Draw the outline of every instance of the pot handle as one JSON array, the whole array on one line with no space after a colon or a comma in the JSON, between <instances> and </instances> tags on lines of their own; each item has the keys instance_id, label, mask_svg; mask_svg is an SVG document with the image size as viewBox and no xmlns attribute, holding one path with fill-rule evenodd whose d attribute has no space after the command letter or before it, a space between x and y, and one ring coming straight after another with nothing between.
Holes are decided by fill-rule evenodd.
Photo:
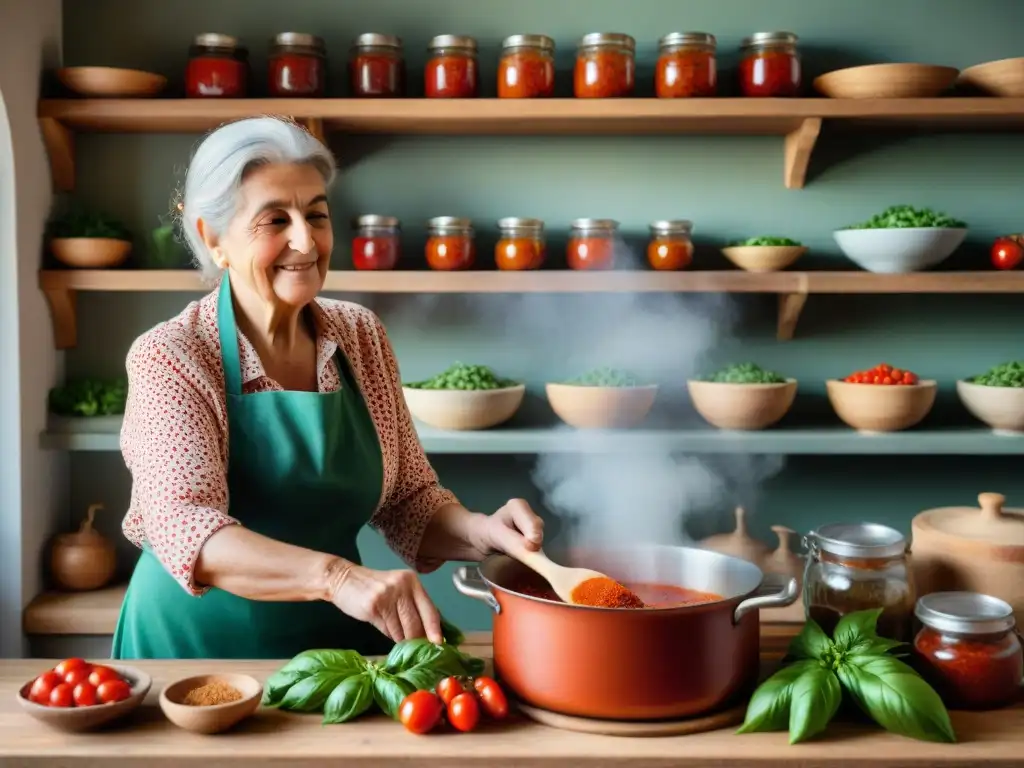
<instances>
[{"instance_id":1,"label":"pot handle","mask_svg":"<svg viewBox=\"0 0 1024 768\"><path fill-rule=\"evenodd\" d=\"M741 602L734 610L734 623L739 623L743 616L751 611L766 608L780 608L788 606L795 602L800 592L797 578L778 574L766 574L754 597L749 598Z\"/></svg>"},{"instance_id":2,"label":"pot handle","mask_svg":"<svg viewBox=\"0 0 1024 768\"><path fill-rule=\"evenodd\" d=\"M461 566L456 568L452 575L452 580L457 591L468 597L480 600L485 603L496 613L500 613L500 605L485 582L482 578L478 567Z\"/></svg>"}]
</instances>

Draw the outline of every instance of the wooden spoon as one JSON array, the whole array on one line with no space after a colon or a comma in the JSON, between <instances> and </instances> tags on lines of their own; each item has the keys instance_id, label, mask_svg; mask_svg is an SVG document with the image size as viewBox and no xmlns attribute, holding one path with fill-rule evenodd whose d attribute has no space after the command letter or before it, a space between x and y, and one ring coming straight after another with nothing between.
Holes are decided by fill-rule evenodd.
<instances>
[{"instance_id":1,"label":"wooden spoon","mask_svg":"<svg viewBox=\"0 0 1024 768\"><path fill-rule=\"evenodd\" d=\"M505 553L525 565L546 579L557 596L567 604L601 607L641 608L645 605L634 593L606 575L591 569L568 567L557 564L548 558L542 550L534 551L519 547ZM593 582L581 590L580 587L587 582Z\"/></svg>"}]
</instances>

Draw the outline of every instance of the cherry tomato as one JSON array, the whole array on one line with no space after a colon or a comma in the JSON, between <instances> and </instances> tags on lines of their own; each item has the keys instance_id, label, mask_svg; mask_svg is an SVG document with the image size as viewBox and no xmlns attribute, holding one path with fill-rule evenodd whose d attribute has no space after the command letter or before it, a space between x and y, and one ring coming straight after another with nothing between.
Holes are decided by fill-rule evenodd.
<instances>
[{"instance_id":1,"label":"cherry tomato","mask_svg":"<svg viewBox=\"0 0 1024 768\"><path fill-rule=\"evenodd\" d=\"M110 667L99 665L95 665L92 669L88 677L88 682L94 687L98 688L101 683L110 680L122 679L117 671Z\"/></svg>"},{"instance_id":2,"label":"cherry tomato","mask_svg":"<svg viewBox=\"0 0 1024 768\"><path fill-rule=\"evenodd\" d=\"M436 687L436 692L445 705L448 706L453 698L465 690L461 683L457 677L446 677L439 682Z\"/></svg>"},{"instance_id":3,"label":"cherry tomato","mask_svg":"<svg viewBox=\"0 0 1024 768\"><path fill-rule=\"evenodd\" d=\"M431 691L423 690L417 690L406 696L400 704L399 713L399 720L411 733L424 734L435 728L440 721L444 710L444 704L440 698Z\"/></svg>"},{"instance_id":4,"label":"cherry tomato","mask_svg":"<svg viewBox=\"0 0 1024 768\"><path fill-rule=\"evenodd\" d=\"M65 683L60 683L54 687L50 694L49 701L49 706L56 707L69 707L73 706L73 687Z\"/></svg>"},{"instance_id":5,"label":"cherry tomato","mask_svg":"<svg viewBox=\"0 0 1024 768\"><path fill-rule=\"evenodd\" d=\"M103 681L97 688L97 693L99 701L103 703L114 703L126 699L131 695L131 691L130 687L126 681L119 679Z\"/></svg>"},{"instance_id":6,"label":"cherry tomato","mask_svg":"<svg viewBox=\"0 0 1024 768\"><path fill-rule=\"evenodd\" d=\"M84 659L73 657L64 660L57 664L54 670L63 680L72 669L79 668L90 668L91 666Z\"/></svg>"},{"instance_id":7,"label":"cherry tomato","mask_svg":"<svg viewBox=\"0 0 1024 768\"><path fill-rule=\"evenodd\" d=\"M502 719L508 715L508 701L503 691L494 679L487 677L479 677L474 680L474 686L484 710L489 716L495 719Z\"/></svg>"},{"instance_id":8,"label":"cherry tomato","mask_svg":"<svg viewBox=\"0 0 1024 768\"><path fill-rule=\"evenodd\" d=\"M993 264L997 269L1004 270L1011 270L1018 266L1024 259L1024 248L1018 240L1008 237L1002 237L996 239L991 249L991 259Z\"/></svg>"},{"instance_id":9,"label":"cherry tomato","mask_svg":"<svg viewBox=\"0 0 1024 768\"><path fill-rule=\"evenodd\" d=\"M48 705L52 690L63 681L56 671L50 670L38 676L33 682L28 695L29 700L42 705Z\"/></svg>"},{"instance_id":10,"label":"cherry tomato","mask_svg":"<svg viewBox=\"0 0 1024 768\"><path fill-rule=\"evenodd\" d=\"M81 707L92 706L98 704L97 691L96 687L91 684L87 681L83 681L74 686L73 693L73 699L76 706Z\"/></svg>"},{"instance_id":11,"label":"cherry tomato","mask_svg":"<svg viewBox=\"0 0 1024 768\"><path fill-rule=\"evenodd\" d=\"M82 682L87 682L90 676L91 670L85 667L73 667L64 676L63 682L64 682L73 687Z\"/></svg>"},{"instance_id":12,"label":"cherry tomato","mask_svg":"<svg viewBox=\"0 0 1024 768\"><path fill-rule=\"evenodd\" d=\"M452 699L448 706L448 719L452 726L463 732L473 731L480 719L480 708L477 697L472 692L463 692Z\"/></svg>"}]
</instances>

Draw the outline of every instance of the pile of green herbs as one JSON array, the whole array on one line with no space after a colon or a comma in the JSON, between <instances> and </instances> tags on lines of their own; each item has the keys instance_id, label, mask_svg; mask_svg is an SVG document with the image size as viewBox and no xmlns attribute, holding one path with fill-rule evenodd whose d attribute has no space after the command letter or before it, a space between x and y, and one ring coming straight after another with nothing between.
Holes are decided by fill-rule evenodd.
<instances>
[{"instance_id":1,"label":"pile of green herbs","mask_svg":"<svg viewBox=\"0 0 1024 768\"><path fill-rule=\"evenodd\" d=\"M888 208L864 222L843 227L847 230L864 229L923 228L953 228L962 229L967 227L966 223L941 212L937 212L929 208L918 208L908 205L895 205Z\"/></svg>"},{"instance_id":2,"label":"pile of green herbs","mask_svg":"<svg viewBox=\"0 0 1024 768\"><path fill-rule=\"evenodd\" d=\"M48 396L48 406L51 413L66 417L89 417L124 414L128 390L127 380L123 378L108 379L90 378L75 378L62 385L51 389Z\"/></svg>"},{"instance_id":3,"label":"pile of green herbs","mask_svg":"<svg viewBox=\"0 0 1024 768\"><path fill-rule=\"evenodd\" d=\"M745 720L738 733L789 730L789 744L805 741L824 731L846 697L877 723L890 732L920 740L953 743L956 738L948 713L940 697L914 669L890 653L904 644L877 636L876 628L881 609L849 613L839 621L831 639L814 620L808 620L800 634L791 643L782 668L758 687L748 705Z\"/></svg>"},{"instance_id":4,"label":"pile of green herbs","mask_svg":"<svg viewBox=\"0 0 1024 768\"><path fill-rule=\"evenodd\" d=\"M803 245L800 242L787 237L766 235L767 236L758 236L736 241L730 243L730 246L737 247L799 247Z\"/></svg>"},{"instance_id":5,"label":"pile of green herbs","mask_svg":"<svg viewBox=\"0 0 1024 768\"><path fill-rule=\"evenodd\" d=\"M58 212L49 219L47 226L47 234L49 238L107 238L123 240L131 240L131 235L127 228L118 220L111 216L102 212L91 210L80 204L76 203L67 206L65 210Z\"/></svg>"},{"instance_id":6,"label":"pile of green herbs","mask_svg":"<svg viewBox=\"0 0 1024 768\"><path fill-rule=\"evenodd\" d=\"M426 380L403 384L407 388L430 390L491 390L507 388L515 386L519 383L499 377L488 366L477 364L467 364L457 361L447 369Z\"/></svg>"},{"instance_id":7,"label":"pile of green herbs","mask_svg":"<svg viewBox=\"0 0 1024 768\"><path fill-rule=\"evenodd\" d=\"M642 386L642 382L634 375L626 371L609 367L598 367L576 377L566 380L564 384L576 386L614 387L629 387Z\"/></svg>"},{"instance_id":8,"label":"pile of green herbs","mask_svg":"<svg viewBox=\"0 0 1024 768\"><path fill-rule=\"evenodd\" d=\"M707 382L741 384L767 384L784 383L787 379L776 372L764 369L752 362L730 364L707 376L703 380Z\"/></svg>"},{"instance_id":9,"label":"pile of green herbs","mask_svg":"<svg viewBox=\"0 0 1024 768\"><path fill-rule=\"evenodd\" d=\"M1019 388L1024 388L1024 362L1018 361L1012 361L997 365L985 372L967 379L968 382L984 386Z\"/></svg>"}]
</instances>

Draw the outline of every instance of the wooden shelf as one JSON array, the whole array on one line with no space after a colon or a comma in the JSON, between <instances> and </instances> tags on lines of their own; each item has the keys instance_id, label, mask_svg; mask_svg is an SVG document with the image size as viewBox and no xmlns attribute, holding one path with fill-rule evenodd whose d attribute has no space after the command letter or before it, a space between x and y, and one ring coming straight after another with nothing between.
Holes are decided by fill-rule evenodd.
<instances>
[{"instance_id":1,"label":"wooden shelf","mask_svg":"<svg viewBox=\"0 0 1024 768\"><path fill-rule=\"evenodd\" d=\"M809 163L824 123L857 130L971 131L1016 130L1024 126L1024 99L970 98L834 100L828 99L645 99L443 100L421 99L372 100L356 99L147 99L143 100L73 99L40 100L37 114L50 158L54 184L59 190L72 190L75 182L74 131L172 133L206 131L233 119L266 114L290 115L321 137L330 132L455 135L614 135L663 134L769 135L785 137L783 179L787 188L803 188Z\"/></svg>"},{"instance_id":2,"label":"wooden shelf","mask_svg":"<svg viewBox=\"0 0 1024 768\"><path fill-rule=\"evenodd\" d=\"M377 271L332 270L325 279L325 293L598 293L615 292L746 293L775 294L779 296L777 337L782 340L792 339L808 294L881 293L1024 293L1024 272L935 272L889 275L860 272L797 272L751 273L737 270L665 272L641 271L584 272L569 270L546 270L523 272L484 271L440 272L427 270ZM211 290L192 269L174 270L42 270L38 280L50 307L56 349L72 349L77 343L76 293L80 291L131 292L173 291L204 292Z\"/></svg>"},{"instance_id":3,"label":"wooden shelf","mask_svg":"<svg viewBox=\"0 0 1024 768\"><path fill-rule=\"evenodd\" d=\"M64 635L68 634L97 635L112 634L116 626L127 585L118 584L97 590L84 592L46 592L33 599L23 612L23 629L27 635Z\"/></svg>"}]
</instances>

